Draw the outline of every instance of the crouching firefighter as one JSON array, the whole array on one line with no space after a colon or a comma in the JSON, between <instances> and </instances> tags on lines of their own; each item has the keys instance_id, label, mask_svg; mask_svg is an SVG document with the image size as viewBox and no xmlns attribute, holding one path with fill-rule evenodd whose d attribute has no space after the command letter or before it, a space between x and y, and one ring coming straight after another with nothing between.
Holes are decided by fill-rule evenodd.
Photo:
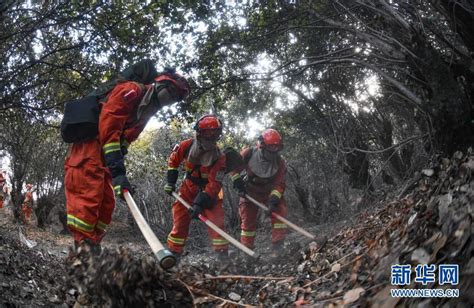
<instances>
[{"instance_id":1,"label":"crouching firefighter","mask_svg":"<svg viewBox=\"0 0 474 308\"><path fill-rule=\"evenodd\" d=\"M242 173L233 172L231 176L234 188L238 191L240 196L239 207L239 212L241 220L241 243L252 249L254 247L257 225L257 219L258 207L250 201L245 198L246 193L258 201L267 205L270 211L285 217L287 216L287 209L285 201L283 197L285 186L286 165L284 160L279 153L283 148L282 138L276 130L272 129L265 129L258 138L257 147L245 148L241 151L241 155L245 164L245 169ZM282 249L288 226L272 216L271 220L272 226L272 248L275 253Z\"/></svg>"},{"instance_id":2,"label":"crouching firefighter","mask_svg":"<svg viewBox=\"0 0 474 308\"><path fill-rule=\"evenodd\" d=\"M178 169L182 162L186 173L185 178L179 190L179 195L193 207L190 212L177 200L172 204L173 226L167 240L169 249L178 256L182 254L189 231L189 226L192 218L198 219L199 214L202 214L220 228L224 230L224 210L222 206L223 197L221 192L222 184L226 169L226 157L216 144L222 133L222 123L215 115L205 115L194 124L195 137L183 141L174 147L168 160L167 183L164 188L167 193L171 195L175 190L178 177ZM228 241L208 227L208 233L212 243L212 247L219 259L226 259L228 250Z\"/></svg>"},{"instance_id":3,"label":"crouching firefighter","mask_svg":"<svg viewBox=\"0 0 474 308\"><path fill-rule=\"evenodd\" d=\"M123 198L123 193L125 189L131 192L131 185L127 177L124 160L128 145L136 139L142 131L150 118L162 107L184 99L189 94L190 88L186 79L172 70L168 70L159 74L153 69L135 69L143 75L136 75L133 81L121 80L108 92L104 99L99 101L100 111L98 118L98 130L97 135L90 139L74 142L70 147L65 163L65 190L67 202L67 224L74 238L76 249L82 241L90 246L93 253L101 253L100 243L111 220L115 204L114 191L116 196Z\"/></svg>"}]
</instances>

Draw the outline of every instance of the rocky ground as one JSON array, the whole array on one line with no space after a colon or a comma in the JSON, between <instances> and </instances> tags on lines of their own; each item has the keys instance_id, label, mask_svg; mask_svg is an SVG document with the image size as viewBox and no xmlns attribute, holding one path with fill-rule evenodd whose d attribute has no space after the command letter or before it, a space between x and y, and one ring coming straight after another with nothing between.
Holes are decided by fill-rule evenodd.
<instances>
[{"instance_id":1,"label":"rocky ground","mask_svg":"<svg viewBox=\"0 0 474 308\"><path fill-rule=\"evenodd\" d=\"M100 257L92 257L85 248L76 255L69 252L70 238L34 228L20 230L17 225L11 224L5 209L0 211L0 304L11 306L25 305L29 306L52 305L75 306L158 306L162 307L205 306L235 307L240 306L337 306L348 305L385 307L404 306L444 306L471 307L474 303L474 226L472 222L474 213L474 154L456 152L452 158L435 158L429 166L413 177L398 197L379 201L353 220L318 226L305 226L318 237L318 241L311 242L294 233L290 234L284 251L276 259L272 259L267 248L268 235L261 235L258 241L260 259L251 259L234 252L228 264L216 262L211 253L189 254L183 258L179 266L168 272L163 271L155 262L144 242L137 234L128 232L128 226L116 224L105 242L106 249ZM459 288L460 298L402 299L390 297L391 281L390 267L394 264L412 264L412 283L406 288ZM437 281L424 286L414 281L414 269L417 264L459 264L459 286L437 285ZM20 231L27 239L36 243L21 240ZM328 235L328 241L323 241L321 235Z\"/></svg>"}]
</instances>

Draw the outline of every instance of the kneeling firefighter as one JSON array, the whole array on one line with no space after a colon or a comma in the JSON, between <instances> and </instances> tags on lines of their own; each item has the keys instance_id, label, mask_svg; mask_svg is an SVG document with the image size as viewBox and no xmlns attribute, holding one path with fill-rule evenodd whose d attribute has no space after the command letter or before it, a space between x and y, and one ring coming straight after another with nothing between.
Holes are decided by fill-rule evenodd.
<instances>
[{"instance_id":1,"label":"kneeling firefighter","mask_svg":"<svg viewBox=\"0 0 474 308\"><path fill-rule=\"evenodd\" d=\"M155 69L146 62L147 66L134 68L135 76L134 81L119 80L99 103L100 111L98 118L98 133L90 139L75 141L70 147L65 163L65 190L67 202L67 225L73 235L76 246L84 241L91 246L93 252L100 252L100 243L111 220L115 205L114 190L116 195L123 198L122 194L124 189L131 191L131 186L127 177L124 162L124 156L130 143L136 140L150 118L162 107L184 99L190 93L190 87L186 79L172 70L166 70L158 75Z\"/></svg>"},{"instance_id":2,"label":"kneeling firefighter","mask_svg":"<svg viewBox=\"0 0 474 308\"><path fill-rule=\"evenodd\" d=\"M199 214L202 214L219 227L224 230L224 210L222 206L223 197L221 191L222 183L226 170L226 157L216 145L222 134L222 123L215 115L205 115L198 120L194 126L195 137L183 141L174 147L168 160L167 183L164 189L170 196L175 189L178 176L178 169L182 162L186 173L185 178L179 190L179 195L193 207L190 212L177 200L172 204L173 226L167 240L169 249L178 256L182 253L188 235L191 218L197 219ZM217 252L218 258L226 258L228 249L228 241L208 227L208 234L211 239L213 250Z\"/></svg>"},{"instance_id":3,"label":"kneeling firefighter","mask_svg":"<svg viewBox=\"0 0 474 308\"><path fill-rule=\"evenodd\" d=\"M286 163L279 153L283 148L282 138L276 130L272 129L265 129L258 138L257 147L246 148L241 151L241 155L245 163L245 170L240 173L234 172L232 175L233 186L238 190L240 196L239 207L239 212L241 220L241 243L252 249L254 247L257 225L257 216L258 210L257 206L245 198L246 193L258 201L267 205L270 211L278 214L283 217L287 217L287 208L283 196L285 189ZM272 216L272 247L275 252L281 250L287 231L287 225Z\"/></svg>"}]
</instances>

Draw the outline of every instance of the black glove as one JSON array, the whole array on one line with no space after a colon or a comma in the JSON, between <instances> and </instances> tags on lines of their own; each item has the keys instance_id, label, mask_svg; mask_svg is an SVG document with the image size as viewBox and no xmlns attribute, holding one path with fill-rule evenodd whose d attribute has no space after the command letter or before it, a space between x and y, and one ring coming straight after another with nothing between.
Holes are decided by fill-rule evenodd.
<instances>
[{"instance_id":1,"label":"black glove","mask_svg":"<svg viewBox=\"0 0 474 308\"><path fill-rule=\"evenodd\" d=\"M274 195L271 195L267 203L267 205L270 211L270 215L274 212L276 212L278 208L279 202L280 204L280 198Z\"/></svg>"},{"instance_id":2,"label":"black glove","mask_svg":"<svg viewBox=\"0 0 474 308\"><path fill-rule=\"evenodd\" d=\"M233 188L237 190L239 195L239 196L244 197L246 193L246 190L245 183L238 173L236 175L232 177L233 184Z\"/></svg>"},{"instance_id":3,"label":"black glove","mask_svg":"<svg viewBox=\"0 0 474 308\"><path fill-rule=\"evenodd\" d=\"M124 189L128 190L132 195L133 193L133 189L126 175L118 175L112 179L112 183L116 196L120 197L120 198L124 199L123 195L122 193Z\"/></svg>"},{"instance_id":4,"label":"black glove","mask_svg":"<svg viewBox=\"0 0 474 308\"><path fill-rule=\"evenodd\" d=\"M129 146L130 145L126 139L122 136L120 140L120 149L123 157L128 154L128 150Z\"/></svg>"},{"instance_id":5,"label":"black glove","mask_svg":"<svg viewBox=\"0 0 474 308\"><path fill-rule=\"evenodd\" d=\"M192 204L192 209L188 209L192 219L199 219L199 215L203 212L204 209L209 209L212 205L212 200L210 196L207 193L203 192L199 192L197 196L195 198Z\"/></svg>"},{"instance_id":6,"label":"black glove","mask_svg":"<svg viewBox=\"0 0 474 308\"><path fill-rule=\"evenodd\" d=\"M127 189L132 195L133 191L132 186L126 176L126 171L124 163L123 155L120 149L120 145L110 144L103 147L105 152L104 157L105 163L111 173L112 177L112 183L116 196L123 198L122 190ZM106 152L110 150L112 152Z\"/></svg>"},{"instance_id":7,"label":"black glove","mask_svg":"<svg viewBox=\"0 0 474 308\"><path fill-rule=\"evenodd\" d=\"M104 154L104 158L106 166L108 167L110 171L113 178L120 175L125 175L126 173L123 156L121 150L117 149L117 150Z\"/></svg>"},{"instance_id":8,"label":"black glove","mask_svg":"<svg viewBox=\"0 0 474 308\"><path fill-rule=\"evenodd\" d=\"M164 186L164 190L167 194L172 195L172 191L173 193L176 189L175 184L171 183L168 183Z\"/></svg>"},{"instance_id":9,"label":"black glove","mask_svg":"<svg viewBox=\"0 0 474 308\"><path fill-rule=\"evenodd\" d=\"M174 169L168 169L167 174L167 183L164 188L165 192L170 195L176 190L176 184L178 177L178 170Z\"/></svg>"}]
</instances>

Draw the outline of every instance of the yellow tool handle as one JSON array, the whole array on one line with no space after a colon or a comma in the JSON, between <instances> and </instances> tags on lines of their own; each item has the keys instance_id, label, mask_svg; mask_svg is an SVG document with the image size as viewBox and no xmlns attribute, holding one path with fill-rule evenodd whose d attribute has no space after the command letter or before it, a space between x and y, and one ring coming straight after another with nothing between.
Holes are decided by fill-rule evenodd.
<instances>
[{"instance_id":1,"label":"yellow tool handle","mask_svg":"<svg viewBox=\"0 0 474 308\"><path fill-rule=\"evenodd\" d=\"M200 214L199 219L212 229L215 231L232 244L249 255L253 257L257 257L257 254L253 251L232 237L204 216ZM175 192L171 194L184 206L188 209L192 208L184 199Z\"/></svg>"},{"instance_id":2,"label":"yellow tool handle","mask_svg":"<svg viewBox=\"0 0 474 308\"><path fill-rule=\"evenodd\" d=\"M314 235L310 233L298 226L287 220L287 219L276 213L272 213L272 217L273 216L284 223L291 228L300 233L308 237L308 238L315 239L315 235ZM245 198L249 200L256 205L266 211L267 211L271 210L266 206L260 202L250 196L251 195L245 194Z\"/></svg>"}]
</instances>

